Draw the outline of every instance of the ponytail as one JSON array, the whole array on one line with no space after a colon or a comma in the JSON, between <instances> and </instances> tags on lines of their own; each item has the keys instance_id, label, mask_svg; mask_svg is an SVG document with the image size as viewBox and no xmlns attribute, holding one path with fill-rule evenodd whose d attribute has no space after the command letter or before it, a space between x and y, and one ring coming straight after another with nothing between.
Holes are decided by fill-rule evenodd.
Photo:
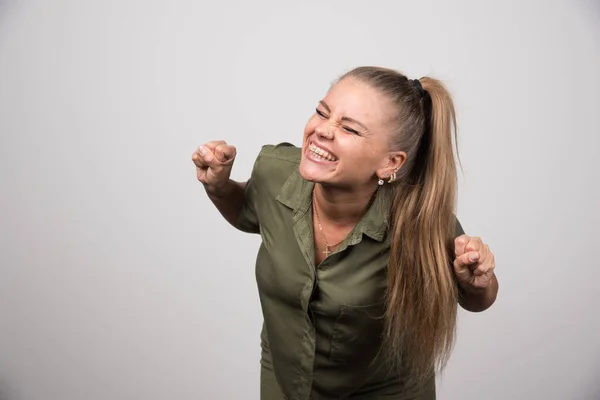
<instances>
[{"instance_id":1,"label":"ponytail","mask_svg":"<svg viewBox=\"0 0 600 400\"><path fill-rule=\"evenodd\" d=\"M394 187L394 198L391 214L391 248L388 272L387 309L385 335L393 361L402 363L402 369L412 383L418 384L431 377L436 369L442 369L448 361L454 341L457 310L457 288L451 266L453 247L455 196L457 187L456 168L452 143L452 131L456 136L456 123L453 103L447 91L439 81L431 78L422 78L421 107L424 117L424 129L418 144L413 167L407 176Z\"/></svg>"},{"instance_id":2,"label":"ponytail","mask_svg":"<svg viewBox=\"0 0 600 400\"><path fill-rule=\"evenodd\" d=\"M394 183L380 187L380 197L388 211L390 250L384 326L384 352L394 367L400 371L407 386L420 386L446 365L454 343L458 298L458 291L451 265L454 251L453 245L456 220L454 216L457 186L456 167L452 143L453 133L456 140L456 122L454 106L448 91L440 81L427 77L412 81L396 71L377 67L359 67L343 75L340 79L353 78L369 84L391 100L397 111L395 131L391 136L391 149L405 151L406 160L398 172L398 178Z\"/></svg>"}]
</instances>

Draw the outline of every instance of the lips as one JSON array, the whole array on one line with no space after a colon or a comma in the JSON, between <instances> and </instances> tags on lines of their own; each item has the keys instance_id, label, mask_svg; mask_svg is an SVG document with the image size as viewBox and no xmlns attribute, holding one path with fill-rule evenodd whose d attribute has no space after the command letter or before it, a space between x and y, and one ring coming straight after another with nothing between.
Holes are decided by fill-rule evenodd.
<instances>
[{"instance_id":1,"label":"lips","mask_svg":"<svg viewBox=\"0 0 600 400\"><path fill-rule=\"evenodd\" d=\"M310 152L312 156L320 160L323 160L333 162L337 161L338 159L335 155L328 150L322 147L318 146L313 142L310 142L308 147L308 151Z\"/></svg>"}]
</instances>

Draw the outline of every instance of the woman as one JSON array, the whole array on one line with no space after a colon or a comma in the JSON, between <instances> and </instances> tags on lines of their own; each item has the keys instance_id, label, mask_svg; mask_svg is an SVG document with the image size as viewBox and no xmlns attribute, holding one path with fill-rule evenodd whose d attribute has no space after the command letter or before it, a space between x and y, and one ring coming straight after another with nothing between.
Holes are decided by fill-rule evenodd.
<instances>
[{"instance_id":1,"label":"woman","mask_svg":"<svg viewBox=\"0 0 600 400\"><path fill-rule=\"evenodd\" d=\"M218 140L199 147L192 157L197 169L197 177L220 212L234 227L247 232L260 233L262 240L256 263L256 274L264 320L262 336L261 399L435 399L435 373L447 363L454 337L458 304L470 311L483 311L494 303L499 285L494 274L494 256L479 238L466 236L454 215L457 180L451 132L455 129L455 113L449 94L440 82L429 77L411 81L396 71L375 67L360 67L345 74L330 89L306 125L301 149L286 143L262 147L249 180L242 184L229 179L236 148Z\"/></svg>"}]
</instances>

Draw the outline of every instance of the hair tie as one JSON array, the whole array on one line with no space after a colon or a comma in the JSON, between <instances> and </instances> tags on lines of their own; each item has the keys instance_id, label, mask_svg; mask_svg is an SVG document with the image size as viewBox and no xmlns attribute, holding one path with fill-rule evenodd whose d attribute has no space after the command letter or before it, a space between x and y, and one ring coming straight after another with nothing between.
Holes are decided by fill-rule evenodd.
<instances>
[{"instance_id":1,"label":"hair tie","mask_svg":"<svg viewBox=\"0 0 600 400\"><path fill-rule=\"evenodd\" d=\"M422 97L426 98L429 94L426 89L424 89L419 79L414 79L410 81L412 85L413 86L418 90Z\"/></svg>"}]
</instances>

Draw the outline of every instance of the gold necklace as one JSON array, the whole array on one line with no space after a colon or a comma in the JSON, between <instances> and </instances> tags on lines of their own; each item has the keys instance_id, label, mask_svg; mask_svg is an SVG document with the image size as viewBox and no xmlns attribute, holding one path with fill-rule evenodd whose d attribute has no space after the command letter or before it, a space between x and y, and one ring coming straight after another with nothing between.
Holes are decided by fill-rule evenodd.
<instances>
[{"instance_id":1,"label":"gold necklace","mask_svg":"<svg viewBox=\"0 0 600 400\"><path fill-rule=\"evenodd\" d=\"M317 223L320 231L323 236L323 237L325 244L325 250L321 252L324 253L326 258L327 257L334 251L330 250L330 249L337 246L343 242L345 238L333 245L329 245L320 220L316 205L316 200L314 192L313 193L313 209L315 213L317 219Z\"/></svg>"}]
</instances>

